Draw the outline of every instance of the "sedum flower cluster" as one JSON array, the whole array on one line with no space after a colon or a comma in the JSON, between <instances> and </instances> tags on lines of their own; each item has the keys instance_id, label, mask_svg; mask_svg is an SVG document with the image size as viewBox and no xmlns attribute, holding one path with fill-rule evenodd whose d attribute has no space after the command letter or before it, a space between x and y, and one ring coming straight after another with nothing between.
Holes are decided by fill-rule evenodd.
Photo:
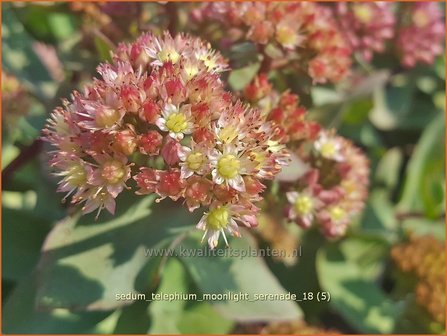
<instances>
[{"instance_id":1,"label":"sedum flower cluster","mask_svg":"<svg viewBox=\"0 0 447 336\"><path fill-rule=\"evenodd\" d=\"M296 223L301 227L306 229L314 225L318 226L324 235L329 238L335 238L344 235L349 225L362 210L368 193L369 175L369 161L360 149L356 147L348 140L335 134L335 130L325 130L317 122L309 120L307 110L299 104L299 97L288 92L280 94L273 90L266 77L261 74L251 83L247 87L241 95L253 105L261 109L277 130L279 142L285 144L290 151L293 159L291 167L294 171L291 177L277 176L281 186L280 200L275 207L285 204L285 212L287 219ZM302 173L296 174L300 169Z\"/></svg>"},{"instance_id":2,"label":"sedum flower cluster","mask_svg":"<svg viewBox=\"0 0 447 336\"><path fill-rule=\"evenodd\" d=\"M230 2L210 2L192 12L192 16L198 23L207 24L218 22L231 32L225 37L229 44L246 40L253 41L262 50L266 50L266 45L276 49L276 57L282 57L295 64L299 64L310 76L315 83L336 82L342 79L349 71L351 64L351 48L337 25L331 9L316 3L304 2L246 2L242 3Z\"/></svg>"},{"instance_id":3,"label":"sedum flower cluster","mask_svg":"<svg viewBox=\"0 0 447 336\"><path fill-rule=\"evenodd\" d=\"M280 142L290 147L292 143L307 139L315 139L321 128L317 122L308 119L306 109L300 105L300 101L297 95L287 91L280 94L273 88L265 74L261 73L250 83L246 87L242 93L243 99L260 109L267 119L272 122L275 128L276 135L276 139Z\"/></svg>"},{"instance_id":4,"label":"sedum flower cluster","mask_svg":"<svg viewBox=\"0 0 447 336\"><path fill-rule=\"evenodd\" d=\"M54 109L43 137L55 147L51 163L60 178L59 190L72 196L72 203L82 203L84 213L106 209L111 213L115 212L116 198L125 189L135 190L137 194L157 194L161 199L183 200L190 211L203 207L207 209L197 227L203 231L211 248L216 247L221 234L239 235L239 225L250 227L257 226L256 214L259 209L254 205L264 188L262 181L272 179L288 161L288 152L277 140L273 123L268 121L259 109L253 109L234 99L224 88L219 75L227 69L226 61L201 40L183 35L172 37L167 33L160 37L144 34L132 44L120 44L114 54L112 62L99 65L98 70L100 77L85 87L84 92L73 92L71 100L63 100L63 106Z\"/></svg>"},{"instance_id":5,"label":"sedum flower cluster","mask_svg":"<svg viewBox=\"0 0 447 336\"><path fill-rule=\"evenodd\" d=\"M344 235L348 227L363 209L368 194L369 174L369 161L360 149L356 147L348 140L340 136L336 135L334 131L320 130L316 140L305 143L298 148L295 153L298 158L308 166L307 172L294 183L287 187L286 196L289 204L286 208L286 213L289 220L293 221L304 229L316 224L327 238L335 238Z\"/></svg>"},{"instance_id":6,"label":"sedum flower cluster","mask_svg":"<svg viewBox=\"0 0 447 336\"><path fill-rule=\"evenodd\" d=\"M441 55L443 50L443 43L445 36L445 26L441 10L438 3L434 2L418 2L410 5L406 10L403 17L402 24L398 32L397 42L398 50L402 64L407 67L412 67L419 63L432 64L437 56Z\"/></svg>"},{"instance_id":7,"label":"sedum flower cluster","mask_svg":"<svg viewBox=\"0 0 447 336\"><path fill-rule=\"evenodd\" d=\"M442 53L445 29L441 10L437 2L419 2L400 4L397 11L395 4L383 2L339 3L336 7L336 13L339 24L354 51L358 52L366 62L371 61L374 54L384 53L387 41L393 44L402 65L409 68L414 67L419 63L432 64L435 58Z\"/></svg>"},{"instance_id":8,"label":"sedum flower cluster","mask_svg":"<svg viewBox=\"0 0 447 336\"><path fill-rule=\"evenodd\" d=\"M336 5L336 14L342 30L354 51L359 52L365 61L371 61L374 53L382 53L385 49L385 45L386 41L394 37L395 17L392 8L392 4L383 2L364 2L360 3L348 2L341 2Z\"/></svg>"},{"instance_id":9,"label":"sedum flower cluster","mask_svg":"<svg viewBox=\"0 0 447 336\"><path fill-rule=\"evenodd\" d=\"M262 55L277 61L281 66L288 65L298 67L306 72L312 78L314 83L338 82L350 74L353 52L357 53L365 62L371 62L374 55L390 51L396 53L402 65L406 67L414 67L419 63L432 64L435 58L442 53L445 28L441 8L437 2L421 2L394 4L379 1L375 2L343 2L330 6L304 1L300 2L213 2L204 4L192 11L191 15L201 32L211 27L210 32L211 38L218 31L226 31L225 36L215 37L226 47L238 42L249 41L255 44ZM212 29L217 23L218 29Z\"/></svg>"}]
</instances>

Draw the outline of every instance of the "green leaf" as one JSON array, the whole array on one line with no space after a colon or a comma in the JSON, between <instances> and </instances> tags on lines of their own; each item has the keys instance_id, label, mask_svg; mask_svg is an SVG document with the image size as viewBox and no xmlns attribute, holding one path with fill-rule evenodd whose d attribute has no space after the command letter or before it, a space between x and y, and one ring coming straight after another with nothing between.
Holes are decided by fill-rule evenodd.
<instances>
[{"instance_id":1,"label":"green leaf","mask_svg":"<svg viewBox=\"0 0 447 336\"><path fill-rule=\"evenodd\" d=\"M444 172L445 162L445 152L444 148L445 130L445 115L440 113L436 119L425 129L416 147L408 165L403 194L398 206L399 212L412 211L424 211L427 216L434 218L440 216L445 209L444 201L445 197L445 176Z\"/></svg>"},{"instance_id":2,"label":"green leaf","mask_svg":"<svg viewBox=\"0 0 447 336\"><path fill-rule=\"evenodd\" d=\"M8 238L3 240L2 260L3 270L3 279L18 280L25 276L27 276L37 263L39 258L39 253L46 234L49 229L49 223L34 216L33 212L19 209L9 209L2 206L2 216L3 220L2 231L2 236Z\"/></svg>"},{"instance_id":3,"label":"green leaf","mask_svg":"<svg viewBox=\"0 0 447 336\"><path fill-rule=\"evenodd\" d=\"M45 108L45 106L35 99L28 97L31 103L31 105L25 116L19 119L17 123L11 130L11 139L17 143L23 144L27 145L32 143L35 139L41 135L41 131L46 123L48 116L48 112Z\"/></svg>"},{"instance_id":4,"label":"green leaf","mask_svg":"<svg viewBox=\"0 0 447 336\"><path fill-rule=\"evenodd\" d=\"M378 286L371 280L371 272L364 272L362 268L357 265L354 260L350 260L346 254L357 254L356 249L343 247L336 244L333 244L319 251L317 259L317 266L320 282L324 290L330 293L330 304L354 327L361 333L381 334L386 333L391 333L394 327L397 314L396 308L392 302ZM362 247L362 244L357 244L357 247Z\"/></svg>"},{"instance_id":5,"label":"green leaf","mask_svg":"<svg viewBox=\"0 0 447 336\"><path fill-rule=\"evenodd\" d=\"M55 192L56 186L56 182L48 175L48 171L42 166L39 158L36 158L16 171L11 180L6 186L10 191L6 192L7 197L4 202L7 207L31 211L36 221L43 220L47 222L52 223L62 218L65 214L61 204L62 195ZM22 197L13 196L12 192L23 192Z\"/></svg>"},{"instance_id":6,"label":"green leaf","mask_svg":"<svg viewBox=\"0 0 447 336\"><path fill-rule=\"evenodd\" d=\"M389 149L381 159L376 169L375 176L375 181L381 184L390 190L396 188L399 182L400 174L400 170L403 163L403 155L400 149L396 147L396 148Z\"/></svg>"},{"instance_id":7,"label":"green leaf","mask_svg":"<svg viewBox=\"0 0 447 336\"><path fill-rule=\"evenodd\" d=\"M438 77L444 80L445 80L445 56L443 56L437 58L435 64L435 70Z\"/></svg>"},{"instance_id":8,"label":"green leaf","mask_svg":"<svg viewBox=\"0 0 447 336\"><path fill-rule=\"evenodd\" d=\"M379 130L391 130L402 126L402 120L408 117L413 100L413 94L416 87L409 77L402 76L396 76L392 82L388 87L384 86L376 88L373 95L374 99L374 107L370 114L370 120Z\"/></svg>"},{"instance_id":9,"label":"green leaf","mask_svg":"<svg viewBox=\"0 0 447 336\"><path fill-rule=\"evenodd\" d=\"M37 39L46 43L54 43L70 37L77 29L75 17L74 13L69 12L66 4L56 3L52 3L51 5L47 6L32 4L19 8L14 9L17 16L24 25L28 32L33 35Z\"/></svg>"},{"instance_id":10,"label":"green leaf","mask_svg":"<svg viewBox=\"0 0 447 336\"><path fill-rule=\"evenodd\" d=\"M247 66L251 63L257 61L258 56L258 52L256 47L253 43L249 42L243 42L241 43L233 44L229 52L229 56L232 68L236 68L235 69Z\"/></svg>"},{"instance_id":11,"label":"green leaf","mask_svg":"<svg viewBox=\"0 0 447 336\"><path fill-rule=\"evenodd\" d=\"M316 265L316 259L319 248L324 244L326 240L317 229L312 229L307 231L303 231L300 237L300 243L299 247L303 254L298 259L297 263L292 266L287 265L278 262L272 258L266 258L267 263L272 271L287 291L294 293L302 297L305 292L317 293L322 291L318 279ZM300 308L302 309L307 321L311 321L319 318L328 308L328 302L320 302L312 300L313 301L305 301L300 303Z\"/></svg>"},{"instance_id":12,"label":"green leaf","mask_svg":"<svg viewBox=\"0 0 447 336\"><path fill-rule=\"evenodd\" d=\"M443 219L434 221L423 218L410 218L402 221L401 225L404 230L413 234L420 235L431 235L445 242L446 235L445 228L445 223Z\"/></svg>"},{"instance_id":13,"label":"green leaf","mask_svg":"<svg viewBox=\"0 0 447 336\"><path fill-rule=\"evenodd\" d=\"M177 324L177 322L183 311L186 301L184 300L176 300L170 301L161 300L157 301L153 301L149 307L150 315L153 322L148 333L155 334L176 334L180 333ZM176 258L170 258L163 271L163 278L156 294L177 294L179 295L188 294L188 276L182 264Z\"/></svg>"},{"instance_id":14,"label":"green leaf","mask_svg":"<svg viewBox=\"0 0 447 336\"><path fill-rule=\"evenodd\" d=\"M445 111L446 109L446 96L444 91L437 91L433 96L433 102L436 108L440 110L441 111Z\"/></svg>"},{"instance_id":15,"label":"green leaf","mask_svg":"<svg viewBox=\"0 0 447 336\"><path fill-rule=\"evenodd\" d=\"M41 286L38 292L38 304L43 307L54 308L58 307L82 310L102 310L113 309L128 304L133 301L116 300L116 294L136 293L134 283L139 272L149 260L145 254L146 248L156 248L175 237L184 225L188 225L187 230L194 223L195 217L186 214L186 210L166 201L160 206L151 211L154 196L142 197L126 194L118 199L118 213L114 216L103 213L100 220L95 222L92 215L70 217L58 223L47 237L40 262L40 274Z\"/></svg>"},{"instance_id":16,"label":"green leaf","mask_svg":"<svg viewBox=\"0 0 447 336\"><path fill-rule=\"evenodd\" d=\"M379 148L383 146L382 141L378 132L373 126L370 122L359 125L349 124L343 123L338 130L338 133L343 136L348 138L357 143L361 143L365 146L375 148Z\"/></svg>"},{"instance_id":17,"label":"green leaf","mask_svg":"<svg viewBox=\"0 0 447 336\"><path fill-rule=\"evenodd\" d=\"M124 307L120 310L120 314L117 322L113 331L114 334L146 334L148 329L150 325L150 318L147 309L149 303L144 300L138 300L128 306Z\"/></svg>"},{"instance_id":18,"label":"green leaf","mask_svg":"<svg viewBox=\"0 0 447 336\"><path fill-rule=\"evenodd\" d=\"M233 322L219 315L211 305L207 303L197 303L186 309L180 318L177 326L182 334L228 334L231 330L233 326Z\"/></svg>"},{"instance_id":19,"label":"green leaf","mask_svg":"<svg viewBox=\"0 0 447 336\"><path fill-rule=\"evenodd\" d=\"M96 325L107 317L111 313L105 312L96 312L72 313L65 309L61 309L50 312L37 310L35 303L35 298L38 285L37 277L33 274L22 281L14 290L5 303L3 311L3 332L9 334L52 333L56 334L79 333L93 333L97 332Z\"/></svg>"},{"instance_id":20,"label":"green leaf","mask_svg":"<svg viewBox=\"0 0 447 336\"><path fill-rule=\"evenodd\" d=\"M221 334L228 333L233 325L233 323L219 315L209 304L205 302L178 300L159 300L151 302L149 308L152 323L149 331L152 334L173 334L177 333L186 334ZM190 291L191 280L188 275L184 266L180 263L178 259L170 258L163 271L163 277L160 286L155 294L168 294L187 295Z\"/></svg>"},{"instance_id":21,"label":"green leaf","mask_svg":"<svg viewBox=\"0 0 447 336\"><path fill-rule=\"evenodd\" d=\"M361 278L373 281L379 277L383 273L385 265L385 261L388 256L390 244L385 240L376 236L361 233L349 237L339 244L340 251L342 252L346 259L347 263L355 264L361 272Z\"/></svg>"},{"instance_id":22,"label":"green leaf","mask_svg":"<svg viewBox=\"0 0 447 336\"><path fill-rule=\"evenodd\" d=\"M48 16L48 23L50 27L51 32L53 33L57 40L63 40L70 37L76 30L74 18L70 15L66 13L53 13Z\"/></svg>"},{"instance_id":23,"label":"green leaf","mask_svg":"<svg viewBox=\"0 0 447 336\"><path fill-rule=\"evenodd\" d=\"M2 170L17 157L20 152L19 148L11 144L7 144L3 143L2 150Z\"/></svg>"},{"instance_id":24,"label":"green leaf","mask_svg":"<svg viewBox=\"0 0 447 336\"><path fill-rule=\"evenodd\" d=\"M53 97L57 88L48 71L34 52L32 46L34 41L26 32L22 24L17 19L14 13L11 9L10 5L4 5L2 9L2 38L3 44L2 53L3 67L9 72L13 74L33 92L37 96L44 101Z\"/></svg>"},{"instance_id":25,"label":"green leaf","mask_svg":"<svg viewBox=\"0 0 447 336\"><path fill-rule=\"evenodd\" d=\"M365 123L369 113L373 107L373 103L370 98L366 98L362 99L357 99L345 105L343 113L343 121L348 124L354 125L358 125L364 123Z\"/></svg>"},{"instance_id":26,"label":"green leaf","mask_svg":"<svg viewBox=\"0 0 447 336\"><path fill-rule=\"evenodd\" d=\"M111 50L108 43L106 42L102 36L98 35L97 34L94 38L94 42L99 56L100 61L104 62L105 61L109 62L112 60L111 55Z\"/></svg>"},{"instance_id":27,"label":"green leaf","mask_svg":"<svg viewBox=\"0 0 447 336\"><path fill-rule=\"evenodd\" d=\"M376 235L390 242L395 242L398 238L398 230L399 226L395 214L395 210L393 205L389 198L389 192L384 189L377 189L370 193L361 221L361 226L362 232L369 234Z\"/></svg>"},{"instance_id":28,"label":"green leaf","mask_svg":"<svg viewBox=\"0 0 447 336\"><path fill-rule=\"evenodd\" d=\"M245 67L231 71L230 76L229 74L228 82L233 91L237 91L241 90L251 82L254 78L258 72L260 65L259 63L254 63Z\"/></svg>"},{"instance_id":29,"label":"green leaf","mask_svg":"<svg viewBox=\"0 0 447 336\"><path fill-rule=\"evenodd\" d=\"M232 239L230 244L232 251L237 254L222 256L215 255L201 256L182 256L178 254L199 290L205 294L218 294L241 293L248 295L251 301L219 300L209 302L224 316L229 319L242 322L249 322L279 320L292 320L300 318L302 314L296 302L281 300L254 301L255 294L285 294L286 292L261 258L251 256L244 258L240 256L245 253L249 253L257 248L253 239L244 231L244 238ZM199 251L200 245L199 240L189 239L182 242L179 248Z\"/></svg>"},{"instance_id":30,"label":"green leaf","mask_svg":"<svg viewBox=\"0 0 447 336\"><path fill-rule=\"evenodd\" d=\"M313 106L321 106L326 104L341 103L343 99L343 95L333 89L325 87L316 86L311 88L311 94Z\"/></svg>"}]
</instances>

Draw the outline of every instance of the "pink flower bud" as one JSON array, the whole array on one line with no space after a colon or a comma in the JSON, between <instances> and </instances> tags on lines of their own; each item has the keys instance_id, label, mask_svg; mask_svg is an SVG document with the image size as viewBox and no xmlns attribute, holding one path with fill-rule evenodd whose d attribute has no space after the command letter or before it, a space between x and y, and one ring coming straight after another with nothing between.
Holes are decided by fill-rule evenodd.
<instances>
[{"instance_id":1,"label":"pink flower bud","mask_svg":"<svg viewBox=\"0 0 447 336\"><path fill-rule=\"evenodd\" d=\"M163 139L162 135L158 132L153 130L154 131L150 131L145 134L141 135L138 140L139 151L144 154L149 155L158 155L162 144Z\"/></svg>"}]
</instances>

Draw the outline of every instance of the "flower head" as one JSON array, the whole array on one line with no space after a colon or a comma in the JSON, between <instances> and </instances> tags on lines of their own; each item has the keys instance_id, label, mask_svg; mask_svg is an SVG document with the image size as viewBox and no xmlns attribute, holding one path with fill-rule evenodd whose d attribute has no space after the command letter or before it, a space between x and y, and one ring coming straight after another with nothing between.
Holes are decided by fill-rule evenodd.
<instances>
[{"instance_id":1,"label":"flower head","mask_svg":"<svg viewBox=\"0 0 447 336\"><path fill-rule=\"evenodd\" d=\"M418 63L432 64L436 56L440 55L443 50L443 43L445 36L445 28L441 10L438 3L434 2L418 2L409 4L404 14L403 24L398 32L397 49L402 64L407 67L413 67Z\"/></svg>"},{"instance_id":2,"label":"flower head","mask_svg":"<svg viewBox=\"0 0 447 336\"><path fill-rule=\"evenodd\" d=\"M293 185L288 184L286 215L288 219L295 222L303 228L308 228L313 225L318 226L325 236L329 238L336 238L344 235L350 224L363 208L368 193L369 171L369 162L364 154L348 140L337 135L332 131L321 131L317 140L308 140L296 149L295 153L308 167L307 172L297 179Z\"/></svg>"},{"instance_id":3,"label":"flower head","mask_svg":"<svg viewBox=\"0 0 447 336\"><path fill-rule=\"evenodd\" d=\"M248 40L259 45L262 49L268 44L278 49L280 55L291 64L299 65L316 82L323 83L328 81L336 82L342 79L348 74L351 64L351 47L334 19L332 11L328 8L319 4L306 2L247 2L243 4L236 2L212 2L203 4L199 9L193 10L191 14L198 25L198 30L208 23L221 24L223 33L230 30L233 34L220 35L220 42L226 46L244 40Z\"/></svg>"},{"instance_id":4,"label":"flower head","mask_svg":"<svg viewBox=\"0 0 447 336\"><path fill-rule=\"evenodd\" d=\"M272 133L273 125L259 110L251 108L234 99L225 89L218 75L228 67L222 56L200 40L183 35L172 37L167 33L160 37L145 34L132 44L120 44L110 63L99 65L98 70L102 77L86 87L83 94L74 92L71 101L64 101L64 105L54 111L44 131L44 138L56 148L51 163L62 178L60 190L73 195L72 203L84 203L84 212L106 209L113 213L115 209L115 198L128 186L127 181L132 178L137 184L136 193L141 195L155 193L161 199L184 200L188 209L193 211L201 207L209 208L199 226L210 235L209 244L215 248L219 234L225 231L231 235L239 235L237 225L256 226L256 214L259 210L253 203L260 200L263 189L262 180L273 178L287 162L288 153L283 144L274 141Z\"/></svg>"},{"instance_id":5,"label":"flower head","mask_svg":"<svg viewBox=\"0 0 447 336\"><path fill-rule=\"evenodd\" d=\"M324 131L321 131L319 137L314 143L314 147L317 152L323 157L327 159L336 161L340 162L344 160L344 158L341 152L342 148L342 144L340 139L332 135L331 135Z\"/></svg>"},{"instance_id":6,"label":"flower head","mask_svg":"<svg viewBox=\"0 0 447 336\"><path fill-rule=\"evenodd\" d=\"M191 119L190 106L186 105L181 109L171 104L167 104L162 111L162 116L156 121L156 125L163 131L169 132L169 136L177 140L182 140L185 134L191 134L193 130L194 125Z\"/></svg>"},{"instance_id":7,"label":"flower head","mask_svg":"<svg viewBox=\"0 0 447 336\"><path fill-rule=\"evenodd\" d=\"M316 196L312 195L312 192L305 190L301 192L291 191L286 194L287 199L291 205L288 212L288 218L294 221L302 227L305 228L309 228L313 223L314 218L317 211L321 207L322 203Z\"/></svg>"},{"instance_id":8,"label":"flower head","mask_svg":"<svg viewBox=\"0 0 447 336\"><path fill-rule=\"evenodd\" d=\"M351 46L354 50L360 53L364 60L371 61L374 53L380 53L384 51L386 41L394 37L395 16L392 10L392 5L386 2L352 3L343 2L337 4L336 11L337 17L345 35Z\"/></svg>"}]
</instances>

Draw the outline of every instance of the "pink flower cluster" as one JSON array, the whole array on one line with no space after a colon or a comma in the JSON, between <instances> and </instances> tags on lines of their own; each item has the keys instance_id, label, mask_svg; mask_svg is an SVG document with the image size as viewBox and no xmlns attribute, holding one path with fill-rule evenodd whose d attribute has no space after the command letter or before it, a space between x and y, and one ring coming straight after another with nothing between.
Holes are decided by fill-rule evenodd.
<instances>
[{"instance_id":1,"label":"pink flower cluster","mask_svg":"<svg viewBox=\"0 0 447 336\"><path fill-rule=\"evenodd\" d=\"M200 23L210 23L216 21L225 26L229 33L225 37L229 43L246 40L250 40L259 46L271 45L280 50L285 59L288 59L295 64L299 64L310 76L315 82L324 83L328 81L336 82L342 79L349 71L351 64L351 49L337 25L330 9L316 3L302 2L246 2L242 3L230 2L210 2L192 12L193 19Z\"/></svg>"},{"instance_id":2,"label":"pink flower cluster","mask_svg":"<svg viewBox=\"0 0 447 336\"><path fill-rule=\"evenodd\" d=\"M369 174L369 162L364 154L348 140L335 134L334 130L324 130L317 122L309 120L307 110L299 104L299 97L286 91L281 94L273 89L265 74L261 74L256 77L244 90L241 94L243 98L261 110L274 125L279 143L284 143L293 155L292 164L288 169L294 171L288 176L277 176L280 188L279 200L270 205L272 209L282 207L285 203L285 212L287 219L295 222L303 228L308 228L314 225L318 226L327 238L341 237L357 215L362 211L368 194Z\"/></svg>"},{"instance_id":3,"label":"pink flower cluster","mask_svg":"<svg viewBox=\"0 0 447 336\"><path fill-rule=\"evenodd\" d=\"M51 163L61 177L59 190L72 195L72 203L83 203L83 213L105 208L113 214L115 210L116 198L124 189L135 189L138 194L159 194L159 200L169 197L174 200L184 199L190 212L202 206L208 209L196 227L203 230L211 248L215 247L221 234L239 235L238 224L252 227L257 225L256 214L259 209L253 204L260 199L264 186L261 182L265 179L272 179L288 161L288 152L275 138L276 134L273 124L267 121L258 109L249 108L238 101L233 103L231 94L225 91L219 76L227 67L225 60L201 40L182 35L173 38L168 33L161 37L145 34L132 44L119 44L110 64L102 64L97 68L101 77L85 88L84 93L74 92L71 101L65 100L62 107L55 109L45 131L45 138L56 148Z\"/></svg>"},{"instance_id":4,"label":"pink flower cluster","mask_svg":"<svg viewBox=\"0 0 447 336\"><path fill-rule=\"evenodd\" d=\"M267 119L274 124L276 133L276 139L281 142L290 146L292 142L315 139L320 130L320 125L316 122L307 119L307 111L303 106L299 105L299 97L287 91L280 94L273 89L265 74L260 74L245 88L242 97L246 100L263 111L267 115Z\"/></svg>"},{"instance_id":5,"label":"pink flower cluster","mask_svg":"<svg viewBox=\"0 0 447 336\"><path fill-rule=\"evenodd\" d=\"M383 2L364 2L360 3L350 2L341 2L336 5L336 10L338 21L347 39L355 51L359 52L365 61L371 61L374 53L382 53L385 49L385 45L386 41L394 37L395 16L392 10L392 4Z\"/></svg>"},{"instance_id":6,"label":"pink flower cluster","mask_svg":"<svg viewBox=\"0 0 447 336\"><path fill-rule=\"evenodd\" d=\"M440 8L438 2L416 2L408 5L407 11L404 13L402 25L399 30L397 40L398 51L403 65L407 67L412 67L419 63L423 63L430 64L434 62L435 57L443 53L443 43L445 36L445 28Z\"/></svg>"},{"instance_id":7,"label":"pink flower cluster","mask_svg":"<svg viewBox=\"0 0 447 336\"><path fill-rule=\"evenodd\" d=\"M368 160L361 150L353 145L349 140L337 135L332 131L321 130L316 141L305 143L294 154L307 165L308 169L306 173L293 184L285 187L287 189L286 196L289 204L286 208L286 216L304 229L316 224L327 238L335 238L343 235L351 222L362 211L368 192L369 170L369 164Z\"/></svg>"}]
</instances>

